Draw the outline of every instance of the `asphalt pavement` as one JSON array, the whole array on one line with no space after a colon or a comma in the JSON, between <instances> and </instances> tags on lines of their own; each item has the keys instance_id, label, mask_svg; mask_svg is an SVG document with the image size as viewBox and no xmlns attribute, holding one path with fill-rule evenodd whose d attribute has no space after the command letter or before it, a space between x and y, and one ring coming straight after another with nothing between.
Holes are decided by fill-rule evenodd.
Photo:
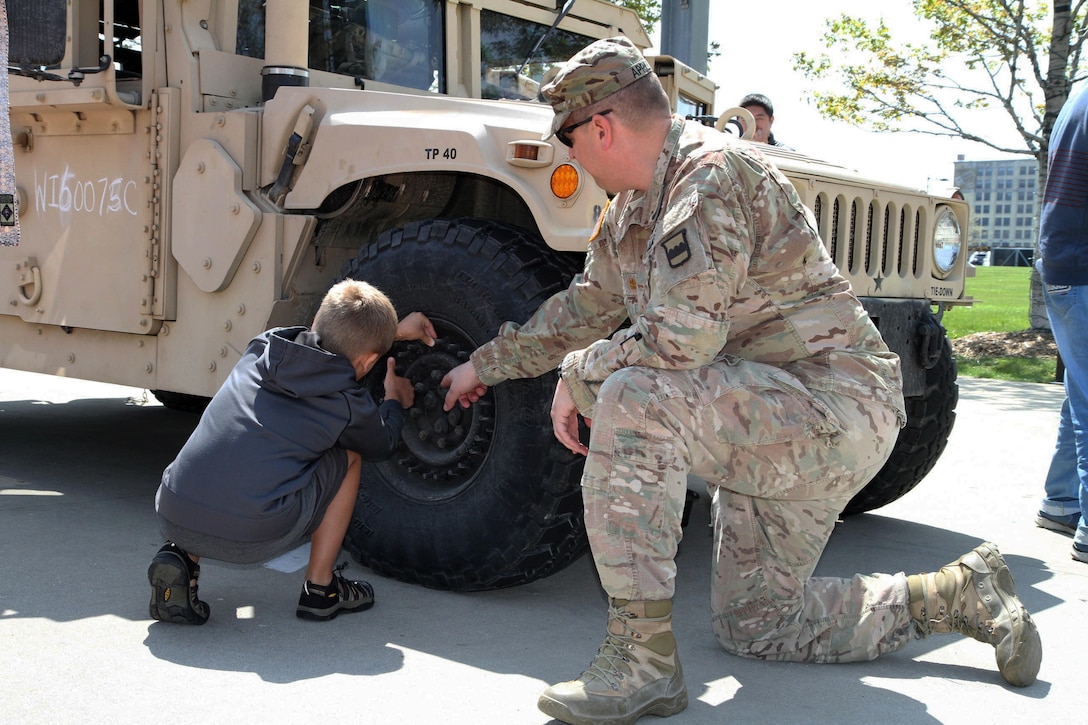
<instances>
[{"instance_id":1,"label":"asphalt pavement","mask_svg":"<svg viewBox=\"0 0 1088 725\"><path fill-rule=\"evenodd\" d=\"M0 369L0 723L176 723L327 722L410 725L435 722L510 725L549 723L534 703L547 684L578 676L604 637L606 605L588 556L548 579L502 591L462 594L431 590L386 579L354 563L347 573L373 582L378 602L372 610L323 623L302 622L293 615L303 575L290 567L202 565L201 594L212 607L212 619L203 628L166 625L148 619L146 567L160 543L152 503L159 476L191 431L196 417L166 410L141 390ZM1070 539L1033 525L1063 397L1061 386L961 379L958 419L946 452L931 473L911 494L873 513L848 518L837 527L816 574L849 576L856 572L933 570L986 540L997 542L1012 568L1022 599L1037 621L1045 648L1038 682L1024 689L1006 686L996 671L992 647L955 635L933 636L872 662L838 665L803 665L746 660L729 655L715 643L709 623L710 509L705 494L696 504L679 556L675 627L691 701L668 725L715 723L973 723L1076 722L1085 702L1080 658L1088 645L1088 565L1070 559Z\"/></svg>"}]
</instances>

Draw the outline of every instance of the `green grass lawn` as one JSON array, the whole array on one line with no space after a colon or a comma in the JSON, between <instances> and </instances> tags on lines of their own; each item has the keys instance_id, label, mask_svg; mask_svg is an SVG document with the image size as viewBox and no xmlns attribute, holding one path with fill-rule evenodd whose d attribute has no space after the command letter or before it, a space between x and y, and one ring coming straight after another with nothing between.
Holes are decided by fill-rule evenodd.
<instances>
[{"instance_id":1,"label":"green grass lawn","mask_svg":"<svg viewBox=\"0 0 1088 725\"><path fill-rule=\"evenodd\" d=\"M975 277L967 279L966 294L974 298L974 305L970 307L953 307L945 312L942 322L951 340L979 332L1010 332L1024 330L1029 327L1028 313L1031 269L1027 267L977 267ZM1055 360L1007 357L973 359L957 356L959 374L965 376L1031 382L1052 382L1055 375Z\"/></svg>"},{"instance_id":2,"label":"green grass lawn","mask_svg":"<svg viewBox=\"0 0 1088 725\"><path fill-rule=\"evenodd\" d=\"M1028 315L1030 283L1030 267L977 267L975 277L966 280L966 294L976 300L971 307L953 307L944 314L943 323L950 338L954 339L978 332L1003 332L1023 330L1029 327Z\"/></svg>"}]
</instances>

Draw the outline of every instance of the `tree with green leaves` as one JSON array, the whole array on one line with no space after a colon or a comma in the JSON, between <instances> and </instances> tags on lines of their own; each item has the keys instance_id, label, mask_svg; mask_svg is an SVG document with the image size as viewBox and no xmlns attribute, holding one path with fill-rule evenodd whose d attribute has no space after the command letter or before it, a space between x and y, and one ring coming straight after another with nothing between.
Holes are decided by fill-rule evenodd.
<instances>
[{"instance_id":1,"label":"tree with green leaves","mask_svg":"<svg viewBox=\"0 0 1088 725\"><path fill-rule=\"evenodd\" d=\"M816 90L812 96L821 115L873 130L903 131L966 139L1002 152L1031 155L1038 161L1038 190L1045 187L1047 154L1051 129L1075 82L1082 80L1082 55L1088 31L1087 0L1056 0L1052 10L1044 3L1025 0L912 0L913 12L929 29L928 43L897 42L884 20L872 22L845 14L827 21L823 44L832 53L795 53L793 66L814 82L837 81L837 90ZM994 114L980 112L989 109L1002 110L1009 120L1009 138L1019 138L1019 143L1009 143L983 130ZM1033 274L1031 316L1032 327L1047 327L1037 276Z\"/></svg>"},{"instance_id":2,"label":"tree with green leaves","mask_svg":"<svg viewBox=\"0 0 1088 725\"><path fill-rule=\"evenodd\" d=\"M654 28L661 18L661 0L612 0L613 3L634 10L639 16L648 32L652 32Z\"/></svg>"}]
</instances>

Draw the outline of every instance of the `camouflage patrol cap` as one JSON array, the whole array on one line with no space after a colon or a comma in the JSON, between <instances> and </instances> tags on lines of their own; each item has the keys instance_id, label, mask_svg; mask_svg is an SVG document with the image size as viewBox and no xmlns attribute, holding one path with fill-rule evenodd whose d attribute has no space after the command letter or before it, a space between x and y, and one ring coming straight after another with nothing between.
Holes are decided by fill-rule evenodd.
<instances>
[{"instance_id":1,"label":"camouflage patrol cap","mask_svg":"<svg viewBox=\"0 0 1088 725\"><path fill-rule=\"evenodd\" d=\"M652 72L649 64L635 45L625 37L620 36L594 42L569 59L541 89L541 94L552 106L555 113L550 131L542 137L545 141L565 125L572 111L588 106L609 96Z\"/></svg>"}]
</instances>

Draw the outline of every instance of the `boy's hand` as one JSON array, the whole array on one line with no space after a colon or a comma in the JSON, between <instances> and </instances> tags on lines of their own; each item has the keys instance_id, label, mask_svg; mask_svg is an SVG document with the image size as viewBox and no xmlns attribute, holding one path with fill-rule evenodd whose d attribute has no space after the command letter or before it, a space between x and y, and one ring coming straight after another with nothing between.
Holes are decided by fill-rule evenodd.
<instances>
[{"instance_id":1,"label":"boy's hand","mask_svg":"<svg viewBox=\"0 0 1088 725\"><path fill-rule=\"evenodd\" d=\"M414 387L409 379L395 375L395 361L391 356L387 360L387 372L384 380L385 400L397 400L404 408L408 408L412 406L414 402Z\"/></svg>"},{"instance_id":2,"label":"boy's hand","mask_svg":"<svg viewBox=\"0 0 1088 725\"><path fill-rule=\"evenodd\" d=\"M396 341L419 340L430 346L434 346L437 335L432 322L422 312L413 312L406 317L398 324L395 337Z\"/></svg>"}]
</instances>

